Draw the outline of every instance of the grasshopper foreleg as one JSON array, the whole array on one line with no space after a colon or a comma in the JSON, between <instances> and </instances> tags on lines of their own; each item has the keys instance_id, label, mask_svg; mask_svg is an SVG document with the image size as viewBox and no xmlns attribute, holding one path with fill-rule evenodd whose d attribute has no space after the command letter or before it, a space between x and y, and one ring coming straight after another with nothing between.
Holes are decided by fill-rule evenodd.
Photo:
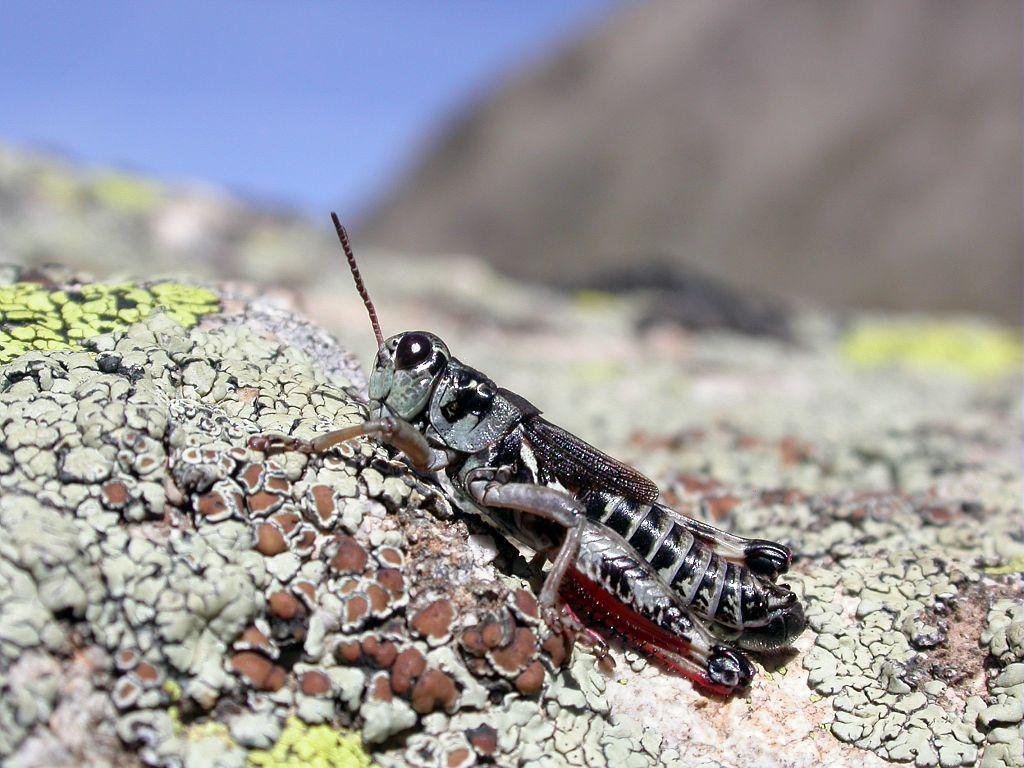
<instances>
[{"instance_id":1,"label":"grasshopper foreleg","mask_svg":"<svg viewBox=\"0 0 1024 768\"><path fill-rule=\"evenodd\" d=\"M364 436L371 436L400 450L418 471L434 471L442 469L449 463L447 452L432 448L425 437L406 421L391 416L367 421L361 424L325 433L309 440L276 434L261 435L250 438L249 447L263 452L286 451L295 451L311 454L320 454L341 443Z\"/></svg>"},{"instance_id":2,"label":"grasshopper foreleg","mask_svg":"<svg viewBox=\"0 0 1024 768\"><path fill-rule=\"evenodd\" d=\"M560 617L556 607L562 582L568 569L573 565L578 554L583 531L582 524L585 519L585 508L579 500L567 493L553 488L522 483L502 483L495 480L473 480L468 485L469 493L475 502L483 506L514 510L552 521L566 529L566 533L543 584L539 597L539 602L549 624L556 627L560 625Z\"/></svg>"}]
</instances>

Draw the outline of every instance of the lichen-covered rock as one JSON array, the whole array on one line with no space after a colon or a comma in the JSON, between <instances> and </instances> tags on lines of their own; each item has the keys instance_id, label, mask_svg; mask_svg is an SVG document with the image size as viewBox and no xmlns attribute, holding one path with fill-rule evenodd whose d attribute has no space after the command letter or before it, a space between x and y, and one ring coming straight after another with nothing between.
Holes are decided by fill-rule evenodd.
<instances>
[{"instance_id":1,"label":"lichen-covered rock","mask_svg":"<svg viewBox=\"0 0 1024 768\"><path fill-rule=\"evenodd\" d=\"M447 720L471 713L499 722L506 711L537 721L545 716L544 690L563 671L540 647L551 632L538 620L517 630L524 638L502 668L477 669L455 640L481 610L506 617L513 629L516 580L470 581L459 574L476 567L461 523L453 523L445 498L372 444L342 446L328 457L264 456L246 448L249 435L274 430L306 435L363 418L358 372L340 350L294 317L248 299L194 289L214 299L205 310L183 317L154 307L124 318L114 298L103 326L62 341L65 348L27 351L0 338L9 360L0 369L0 527L0 758L14 766L76 759L115 762L121 749L132 750L145 764L285 765L319 758L329 765L364 764L366 749L336 728L355 730L369 746L398 740L394 755L407 754L409 735L436 742L448 764L471 764L476 751ZM38 305L34 325L68 304L43 299L103 293L94 287L19 283L9 293ZM56 730L61 711L84 697L90 704L78 714L89 728ZM524 751L545 752L540 733L503 749L509 760ZM598 717L581 698L570 707L582 718ZM150 286L122 290L141 297Z\"/></svg>"},{"instance_id":2,"label":"lichen-covered rock","mask_svg":"<svg viewBox=\"0 0 1024 768\"><path fill-rule=\"evenodd\" d=\"M461 270L460 299L436 302L440 329L471 325L462 356L538 402L552 417L643 468L680 510L743 534L784 540L798 556L790 580L805 601L811 626L792 652L763 660L750 692L724 700L708 697L612 640L610 677L586 649L551 634L538 615L526 561L474 520L453 511L441 490L368 441L340 446L328 456L264 455L246 448L249 435L272 431L307 436L362 419L362 370L330 336L280 305L233 289L160 282L95 286L60 272L22 276L8 269L14 284L0 288L0 448L0 761L16 766L81 762L165 765L587 765L1023 765L1020 734L1024 677L1020 526L1019 391L1000 377L866 368L846 357L834 327L808 316L796 346L717 335L635 334L628 303L576 303L497 282L484 271ZM387 307L388 324L424 326L413 301ZM436 265L401 272L420 291L435 291ZM570 339L582 361L567 365L563 354ZM11 335L18 328L34 328L33 340Z\"/></svg>"}]
</instances>

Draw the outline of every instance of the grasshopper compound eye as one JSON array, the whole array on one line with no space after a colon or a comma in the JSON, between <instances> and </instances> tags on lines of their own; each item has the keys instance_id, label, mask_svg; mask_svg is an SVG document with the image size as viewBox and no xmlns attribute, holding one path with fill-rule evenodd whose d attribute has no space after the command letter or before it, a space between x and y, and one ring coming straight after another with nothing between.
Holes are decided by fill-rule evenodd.
<instances>
[{"instance_id":1,"label":"grasshopper compound eye","mask_svg":"<svg viewBox=\"0 0 1024 768\"><path fill-rule=\"evenodd\" d=\"M394 362L396 369L407 370L422 364L430 358L432 350L431 340L424 334L417 332L411 332L403 335L395 351Z\"/></svg>"}]
</instances>

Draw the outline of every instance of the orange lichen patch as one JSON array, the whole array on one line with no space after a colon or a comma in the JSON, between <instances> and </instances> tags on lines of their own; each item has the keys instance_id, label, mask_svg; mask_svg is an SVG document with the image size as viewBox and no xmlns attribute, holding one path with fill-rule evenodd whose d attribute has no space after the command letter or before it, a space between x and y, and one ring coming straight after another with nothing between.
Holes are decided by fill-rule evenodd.
<instances>
[{"instance_id":1,"label":"orange lichen patch","mask_svg":"<svg viewBox=\"0 0 1024 768\"><path fill-rule=\"evenodd\" d=\"M133 669L138 663L140 659L138 652L132 649L125 649L118 652L115 657L115 664L116 668L122 671L127 671Z\"/></svg>"},{"instance_id":2,"label":"orange lichen patch","mask_svg":"<svg viewBox=\"0 0 1024 768\"><path fill-rule=\"evenodd\" d=\"M421 636L425 637L430 645L437 645L446 641L450 636L450 628L454 615L454 610L449 600L441 599L433 602L414 616L411 622L412 629Z\"/></svg>"},{"instance_id":3,"label":"orange lichen patch","mask_svg":"<svg viewBox=\"0 0 1024 768\"><path fill-rule=\"evenodd\" d=\"M481 628L481 635L484 646L488 649L492 649L504 645L508 642L508 627L503 623L496 620L492 617L488 617Z\"/></svg>"},{"instance_id":4,"label":"orange lichen patch","mask_svg":"<svg viewBox=\"0 0 1024 768\"><path fill-rule=\"evenodd\" d=\"M330 693L332 689L330 678L322 672L313 670L302 674L299 681L299 688L304 695L311 696L322 696Z\"/></svg>"},{"instance_id":5,"label":"orange lichen patch","mask_svg":"<svg viewBox=\"0 0 1024 768\"><path fill-rule=\"evenodd\" d=\"M196 465L205 463L204 452L194 446L188 446L180 451L178 458L180 462Z\"/></svg>"},{"instance_id":6,"label":"orange lichen patch","mask_svg":"<svg viewBox=\"0 0 1024 768\"><path fill-rule=\"evenodd\" d=\"M393 700L393 694L388 677L386 673L378 673L372 680L370 686L370 697L380 701L389 702Z\"/></svg>"},{"instance_id":7,"label":"orange lichen patch","mask_svg":"<svg viewBox=\"0 0 1024 768\"><path fill-rule=\"evenodd\" d=\"M354 664L360 660L362 656L362 645L357 641L348 641L338 645L335 650L335 657L340 661L349 664Z\"/></svg>"},{"instance_id":8,"label":"orange lichen patch","mask_svg":"<svg viewBox=\"0 0 1024 768\"><path fill-rule=\"evenodd\" d=\"M299 600L287 592L283 591L277 591L270 596L268 600L268 608L271 615L277 618L288 621L300 617L305 616L306 612L304 607Z\"/></svg>"},{"instance_id":9,"label":"orange lichen patch","mask_svg":"<svg viewBox=\"0 0 1024 768\"><path fill-rule=\"evenodd\" d=\"M309 555L314 549L317 539L317 534L316 530L304 523L293 529L288 538L291 550L298 555L303 556Z\"/></svg>"},{"instance_id":10,"label":"orange lichen patch","mask_svg":"<svg viewBox=\"0 0 1024 768\"><path fill-rule=\"evenodd\" d=\"M501 648L492 649L488 657L497 671L509 677L518 675L527 668L535 658L537 653L536 637L531 629L520 627L515 630L512 642Z\"/></svg>"},{"instance_id":11,"label":"orange lichen patch","mask_svg":"<svg viewBox=\"0 0 1024 768\"><path fill-rule=\"evenodd\" d=\"M935 504L928 504L918 510L922 520L931 525L947 525L955 520L960 519L964 517L964 510L958 506Z\"/></svg>"},{"instance_id":12,"label":"orange lichen patch","mask_svg":"<svg viewBox=\"0 0 1024 768\"><path fill-rule=\"evenodd\" d=\"M737 442L739 447L747 449L761 447L765 442L759 437L744 434L739 436Z\"/></svg>"},{"instance_id":13,"label":"orange lichen patch","mask_svg":"<svg viewBox=\"0 0 1024 768\"><path fill-rule=\"evenodd\" d=\"M247 650L258 651L271 658L276 658L278 654L278 650L264 633L254 626L250 626L244 630L240 638L234 644L235 650Z\"/></svg>"},{"instance_id":14,"label":"orange lichen patch","mask_svg":"<svg viewBox=\"0 0 1024 768\"><path fill-rule=\"evenodd\" d=\"M760 492L757 497L760 504L765 505L774 505L776 504L789 505L804 501L806 497L798 491L794 489L777 489Z\"/></svg>"},{"instance_id":15,"label":"orange lichen patch","mask_svg":"<svg viewBox=\"0 0 1024 768\"><path fill-rule=\"evenodd\" d=\"M105 508L118 510L123 508L130 499L130 493L126 483L119 481L112 481L104 484L101 488L101 502Z\"/></svg>"},{"instance_id":16,"label":"orange lichen patch","mask_svg":"<svg viewBox=\"0 0 1024 768\"><path fill-rule=\"evenodd\" d=\"M480 625L476 625L466 629L462 634L460 640L461 645L470 653L477 656L483 656L487 650L487 646L484 641L482 635Z\"/></svg>"},{"instance_id":17,"label":"orange lichen patch","mask_svg":"<svg viewBox=\"0 0 1024 768\"><path fill-rule=\"evenodd\" d=\"M363 585L363 580L358 578L347 578L338 585L336 591L337 595L344 596L350 594L360 589Z\"/></svg>"},{"instance_id":18,"label":"orange lichen patch","mask_svg":"<svg viewBox=\"0 0 1024 768\"><path fill-rule=\"evenodd\" d=\"M786 437L779 441L779 448L783 464L792 466L806 461L810 459L812 454L812 448L809 444L792 437Z\"/></svg>"},{"instance_id":19,"label":"orange lichen patch","mask_svg":"<svg viewBox=\"0 0 1024 768\"><path fill-rule=\"evenodd\" d=\"M323 528L329 528L337 518L338 510L333 490L330 486L322 484L315 484L310 487L308 494L316 514L316 522Z\"/></svg>"},{"instance_id":20,"label":"orange lichen patch","mask_svg":"<svg viewBox=\"0 0 1024 768\"><path fill-rule=\"evenodd\" d=\"M475 749L477 753L483 756L491 756L497 751L498 745L498 737L497 730L491 726L486 724L482 724L474 728L468 729L464 732L471 746Z\"/></svg>"},{"instance_id":21,"label":"orange lichen patch","mask_svg":"<svg viewBox=\"0 0 1024 768\"><path fill-rule=\"evenodd\" d=\"M262 523L257 526L256 531L256 538L255 549L265 556L270 557L283 553L289 548L283 533L277 525L270 523Z\"/></svg>"},{"instance_id":22,"label":"orange lichen patch","mask_svg":"<svg viewBox=\"0 0 1024 768\"><path fill-rule=\"evenodd\" d=\"M143 661L136 666L133 673L140 682L148 688L159 683L162 679L162 675L157 669L147 662Z\"/></svg>"},{"instance_id":23,"label":"orange lichen patch","mask_svg":"<svg viewBox=\"0 0 1024 768\"><path fill-rule=\"evenodd\" d=\"M147 454L142 454L137 457L135 461L135 469L141 477L155 470L163 464L163 459L153 455Z\"/></svg>"},{"instance_id":24,"label":"orange lichen patch","mask_svg":"<svg viewBox=\"0 0 1024 768\"><path fill-rule=\"evenodd\" d=\"M317 599L316 586L310 581L303 580L294 582L292 585L293 592L305 605L309 609L313 609L316 605Z\"/></svg>"},{"instance_id":25,"label":"orange lichen patch","mask_svg":"<svg viewBox=\"0 0 1024 768\"><path fill-rule=\"evenodd\" d=\"M277 523L285 534L291 533L299 523L301 519L299 515L293 512L282 512L274 515L270 518L273 522Z\"/></svg>"},{"instance_id":26,"label":"orange lichen patch","mask_svg":"<svg viewBox=\"0 0 1024 768\"><path fill-rule=\"evenodd\" d=\"M350 629L358 625L369 613L369 601L363 594L357 593L348 597L345 601L343 612L344 619L343 628Z\"/></svg>"},{"instance_id":27,"label":"orange lichen patch","mask_svg":"<svg viewBox=\"0 0 1024 768\"><path fill-rule=\"evenodd\" d=\"M390 597L383 587L375 583L371 583L366 588L365 593L370 602L371 611L376 615L381 616L386 615L390 601Z\"/></svg>"},{"instance_id":28,"label":"orange lichen patch","mask_svg":"<svg viewBox=\"0 0 1024 768\"><path fill-rule=\"evenodd\" d=\"M194 510L212 522L217 522L228 518L234 515L240 515L243 508L243 497L237 486L229 480L222 480L214 484L210 491L195 498L194 503Z\"/></svg>"},{"instance_id":29,"label":"orange lichen patch","mask_svg":"<svg viewBox=\"0 0 1024 768\"><path fill-rule=\"evenodd\" d=\"M420 714L427 714L435 710L439 705L449 709L454 703L457 697L457 691L453 680L445 673L435 669L429 669L420 676L413 689L411 703L414 710Z\"/></svg>"},{"instance_id":30,"label":"orange lichen patch","mask_svg":"<svg viewBox=\"0 0 1024 768\"><path fill-rule=\"evenodd\" d=\"M369 657L376 666L383 669L386 669L392 666L398 654L397 649L394 643L390 641L381 642L374 638L367 638L362 641L362 649L365 656Z\"/></svg>"},{"instance_id":31,"label":"orange lichen patch","mask_svg":"<svg viewBox=\"0 0 1024 768\"><path fill-rule=\"evenodd\" d=\"M572 649L571 642L567 642L566 638L561 634L550 634L542 644L542 648L556 667L562 666L571 653Z\"/></svg>"},{"instance_id":32,"label":"orange lichen patch","mask_svg":"<svg viewBox=\"0 0 1024 768\"><path fill-rule=\"evenodd\" d=\"M288 495L291 491L291 484L286 476L279 472L268 472L264 479L263 486L264 490L275 493Z\"/></svg>"},{"instance_id":33,"label":"orange lichen patch","mask_svg":"<svg viewBox=\"0 0 1024 768\"><path fill-rule=\"evenodd\" d=\"M250 513L257 516L268 516L282 507L285 501L285 497L261 490L246 497L246 503Z\"/></svg>"},{"instance_id":34,"label":"orange lichen patch","mask_svg":"<svg viewBox=\"0 0 1024 768\"><path fill-rule=\"evenodd\" d=\"M389 568L383 568L376 573L376 581L384 587L395 600L404 597L405 591L404 579L401 573L397 570Z\"/></svg>"},{"instance_id":35,"label":"orange lichen patch","mask_svg":"<svg viewBox=\"0 0 1024 768\"><path fill-rule=\"evenodd\" d=\"M362 574L366 567L368 556L364 548L351 536L336 536L336 550L330 561L331 567L340 574Z\"/></svg>"},{"instance_id":36,"label":"orange lichen patch","mask_svg":"<svg viewBox=\"0 0 1024 768\"><path fill-rule=\"evenodd\" d=\"M691 494L700 495L716 492L722 488L721 484L713 479L701 476L683 475L677 479L683 489Z\"/></svg>"},{"instance_id":37,"label":"orange lichen patch","mask_svg":"<svg viewBox=\"0 0 1024 768\"><path fill-rule=\"evenodd\" d=\"M141 688L131 678L124 678L115 685L112 697L115 705L121 709L127 708L134 704L138 699L141 693Z\"/></svg>"},{"instance_id":38,"label":"orange lichen patch","mask_svg":"<svg viewBox=\"0 0 1024 768\"><path fill-rule=\"evenodd\" d=\"M265 468L263 464L257 463L246 464L238 476L238 479L247 494L253 494L260 490L262 485Z\"/></svg>"},{"instance_id":39,"label":"orange lichen patch","mask_svg":"<svg viewBox=\"0 0 1024 768\"><path fill-rule=\"evenodd\" d=\"M511 596L510 602L517 615L521 618L528 620L539 620L540 616L539 606L536 599L531 593L524 589L517 589Z\"/></svg>"},{"instance_id":40,"label":"orange lichen patch","mask_svg":"<svg viewBox=\"0 0 1024 768\"><path fill-rule=\"evenodd\" d=\"M726 520L731 512L738 506L741 500L736 496L725 494L726 495L708 497L704 499L704 504L707 508L709 517L713 520L718 521Z\"/></svg>"},{"instance_id":41,"label":"orange lichen patch","mask_svg":"<svg viewBox=\"0 0 1024 768\"><path fill-rule=\"evenodd\" d=\"M259 690L268 691L277 691L285 684L287 675L283 668L275 664L269 659L261 654L251 651L243 651L232 655L231 664L235 671L250 681L253 686Z\"/></svg>"},{"instance_id":42,"label":"orange lichen patch","mask_svg":"<svg viewBox=\"0 0 1024 768\"><path fill-rule=\"evenodd\" d=\"M416 648L408 648L397 654L391 668L391 682L394 692L402 696L406 696L412 688L413 682L426 669L426 662L422 654Z\"/></svg>"},{"instance_id":43,"label":"orange lichen patch","mask_svg":"<svg viewBox=\"0 0 1024 768\"><path fill-rule=\"evenodd\" d=\"M404 556L400 549L390 546L382 546L376 550L376 557L383 567L390 568L401 568L404 564Z\"/></svg>"},{"instance_id":44,"label":"orange lichen patch","mask_svg":"<svg viewBox=\"0 0 1024 768\"><path fill-rule=\"evenodd\" d=\"M540 661L535 661L514 679L514 685L519 692L525 695L533 695L540 691L544 681L544 668Z\"/></svg>"}]
</instances>

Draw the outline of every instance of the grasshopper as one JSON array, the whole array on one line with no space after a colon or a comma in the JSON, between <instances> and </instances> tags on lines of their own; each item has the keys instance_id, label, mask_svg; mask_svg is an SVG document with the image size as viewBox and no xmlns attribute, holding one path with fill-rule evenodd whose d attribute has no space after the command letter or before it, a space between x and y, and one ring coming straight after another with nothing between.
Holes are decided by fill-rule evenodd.
<instances>
[{"instance_id":1,"label":"grasshopper","mask_svg":"<svg viewBox=\"0 0 1024 768\"><path fill-rule=\"evenodd\" d=\"M426 331L406 331L385 339L357 265L346 230L333 212L332 219L379 346L368 386L370 419L361 424L329 432L308 441L284 435L261 435L250 439L250 447L266 452L282 450L319 454L342 442L368 435L399 450L419 473L445 473L461 508L478 514L507 538L520 542L552 561L537 598L547 623L559 631L580 627L573 608L618 630L628 639L708 690L722 695L749 685L755 670L743 651L766 652L786 647L806 627L803 609L795 594L777 579L791 566L791 550L773 541L736 537L658 503L659 488L641 473L543 418L540 409L453 356L442 339Z\"/></svg>"}]
</instances>

